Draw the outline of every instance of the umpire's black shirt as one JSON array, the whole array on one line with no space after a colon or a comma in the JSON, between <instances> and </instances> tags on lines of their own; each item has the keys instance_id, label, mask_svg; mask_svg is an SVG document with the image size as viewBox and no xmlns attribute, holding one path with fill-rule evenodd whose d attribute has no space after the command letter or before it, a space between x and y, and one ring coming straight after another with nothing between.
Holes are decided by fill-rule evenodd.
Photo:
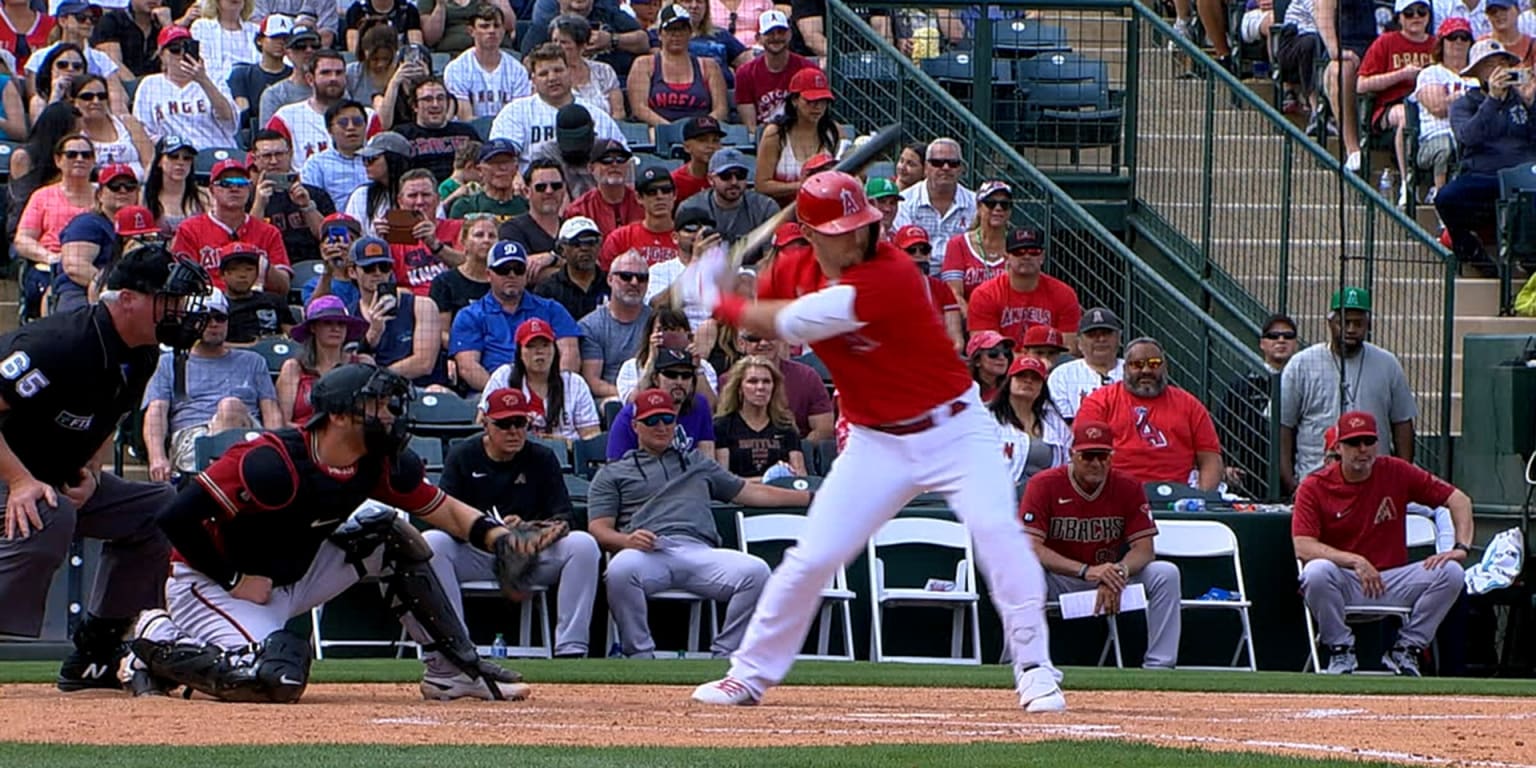
<instances>
[{"instance_id":1,"label":"umpire's black shirt","mask_svg":"<svg viewBox=\"0 0 1536 768\"><path fill-rule=\"evenodd\" d=\"M575 519L559 461L548 447L529 442L508 461L498 462L488 457L481 437L463 441L451 449L445 461L440 487L447 494L477 509L489 512L493 507L500 516L516 515L525 520L557 519L565 521L574 529L581 527Z\"/></svg>"},{"instance_id":2,"label":"umpire's black shirt","mask_svg":"<svg viewBox=\"0 0 1536 768\"><path fill-rule=\"evenodd\" d=\"M9 408L0 427L0 435L36 479L51 485L71 483L116 429L121 418L139 405L147 383L156 369L160 351L156 345L130 349L116 331L106 305L98 304L48 316L0 337L0 393Z\"/></svg>"}]
</instances>

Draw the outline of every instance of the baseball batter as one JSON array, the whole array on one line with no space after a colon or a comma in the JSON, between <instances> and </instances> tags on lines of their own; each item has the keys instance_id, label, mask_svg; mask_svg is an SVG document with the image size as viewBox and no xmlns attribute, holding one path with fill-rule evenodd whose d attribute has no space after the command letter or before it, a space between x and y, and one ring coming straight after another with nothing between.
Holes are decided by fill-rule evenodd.
<instances>
[{"instance_id":1,"label":"baseball batter","mask_svg":"<svg viewBox=\"0 0 1536 768\"><path fill-rule=\"evenodd\" d=\"M170 578L165 583L167 611L151 610L139 615L130 644L134 657L123 671L136 695L183 685L224 701L281 703L299 700L308 682L310 641L284 628L289 620L331 600L366 575L377 575L410 634L428 651L420 691L426 699L522 699L529 693L516 673L482 660L429 564L432 552L423 535L392 507L398 507L502 559L514 543L500 519L492 519L425 482L422 460L405 448L411 386L404 378L371 364L352 363L330 371L315 384L309 396L315 412L302 429L281 429L233 447L184 487L158 517L174 548ZM372 498L393 506L358 506Z\"/></svg>"},{"instance_id":2,"label":"baseball batter","mask_svg":"<svg viewBox=\"0 0 1536 768\"><path fill-rule=\"evenodd\" d=\"M1026 532L1012 512L1017 502L996 451L994 428L936 313L910 311L928 304L923 280L907 255L879 238L881 212L868 203L861 183L844 172L825 172L809 178L797 194L798 216L827 282L792 301L762 300L752 305L723 288L731 271L721 250L698 259L679 281L680 298L709 306L718 320L752 333L810 345L831 372L851 427L848 443L810 506L805 532L771 576L727 676L694 690L695 701L724 705L753 705L788 673L819 604L819 592L839 566L853 559L877 530L919 492L940 491L972 535L1015 662L1020 703L1028 712L1064 710L1066 703L1049 666L1043 573Z\"/></svg>"}]
</instances>

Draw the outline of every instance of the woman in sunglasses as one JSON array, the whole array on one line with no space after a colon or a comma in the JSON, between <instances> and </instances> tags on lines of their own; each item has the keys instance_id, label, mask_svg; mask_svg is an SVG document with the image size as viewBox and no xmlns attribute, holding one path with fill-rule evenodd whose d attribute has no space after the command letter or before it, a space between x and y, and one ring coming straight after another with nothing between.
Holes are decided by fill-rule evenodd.
<instances>
[{"instance_id":1,"label":"woman in sunglasses","mask_svg":"<svg viewBox=\"0 0 1536 768\"><path fill-rule=\"evenodd\" d=\"M108 82L112 112L124 113L131 107L122 82L122 70L114 60L91 45L91 37L103 13L103 9L84 0L64 0L56 10L57 25L55 43L35 50L25 64L25 71L32 86L32 92L52 101L52 91L43 89L42 76L50 73L55 80L60 75L52 65L52 58L59 48L71 45L80 56L80 69L70 70L67 74L82 75L88 72L105 78Z\"/></svg>"},{"instance_id":2,"label":"woman in sunglasses","mask_svg":"<svg viewBox=\"0 0 1536 768\"><path fill-rule=\"evenodd\" d=\"M513 362L499 366L492 374L483 392L489 393L507 387L521 391L530 404L531 418L530 431L540 437L561 439L570 442L595 436L601 431L600 419L589 387L579 372L560 370L560 354L552 325L541 319L533 318L523 322L516 331L517 352Z\"/></svg>"},{"instance_id":3,"label":"woman in sunglasses","mask_svg":"<svg viewBox=\"0 0 1536 768\"><path fill-rule=\"evenodd\" d=\"M1013 359L1013 341L1004 337L995 331L982 331L972 334L966 346L966 353L972 378L980 386L980 398L983 402L990 401L1000 389L1006 389L1007 372Z\"/></svg>"},{"instance_id":4,"label":"woman in sunglasses","mask_svg":"<svg viewBox=\"0 0 1536 768\"><path fill-rule=\"evenodd\" d=\"M107 164L98 169L94 208L73 218L60 233L61 251L61 269L53 281L53 295L56 302L55 311L66 311L87 304L87 291L99 274L121 255L120 240L115 226L118 210L138 204L140 187L135 171L126 164Z\"/></svg>"},{"instance_id":5,"label":"woman in sunglasses","mask_svg":"<svg viewBox=\"0 0 1536 768\"><path fill-rule=\"evenodd\" d=\"M145 173L143 161L153 156L153 144L140 122L131 115L113 115L108 108L108 90L106 80L93 74L73 80L69 96L82 115L81 132L91 139L96 149L97 165L123 164L132 168L136 177L142 179Z\"/></svg>"},{"instance_id":6,"label":"woman in sunglasses","mask_svg":"<svg viewBox=\"0 0 1536 768\"><path fill-rule=\"evenodd\" d=\"M41 60L35 79L35 86L30 103L31 112L37 114L49 104L69 101L73 81L85 77L87 67L84 53L80 46L70 43L60 43L52 48Z\"/></svg>"},{"instance_id":7,"label":"woman in sunglasses","mask_svg":"<svg viewBox=\"0 0 1536 768\"><path fill-rule=\"evenodd\" d=\"M61 138L54 147L53 164L61 170L58 180L42 187L32 194L21 215L14 240L15 249L21 258L35 265L34 271L47 269L49 283L61 256L61 235L65 226L76 216L89 210L95 203L92 176L95 164L94 148L86 136L76 133Z\"/></svg>"},{"instance_id":8,"label":"woman in sunglasses","mask_svg":"<svg viewBox=\"0 0 1536 768\"><path fill-rule=\"evenodd\" d=\"M950 238L945 247L940 273L940 277L961 302L962 313L966 312L972 292L980 285L1003 271L1006 257L1005 242L1012 210L1013 197L1011 187L1002 180L993 180L982 183L977 192L978 214L968 232Z\"/></svg>"},{"instance_id":9,"label":"woman in sunglasses","mask_svg":"<svg viewBox=\"0 0 1536 768\"><path fill-rule=\"evenodd\" d=\"M341 365L353 362L373 363L372 357L351 351L367 331L368 321L350 314L340 299L331 295L316 297L306 308L304 321L290 329L290 337L303 346L299 355L283 362L276 384L278 402L287 426L300 429L314 412L309 395L311 388L324 374Z\"/></svg>"},{"instance_id":10,"label":"woman in sunglasses","mask_svg":"<svg viewBox=\"0 0 1536 768\"><path fill-rule=\"evenodd\" d=\"M155 145L154 161L148 172L144 187L144 203L155 216L167 238L172 237L182 222L207 210L209 205L206 193L195 184L192 177L197 151L187 139L172 134L161 138Z\"/></svg>"},{"instance_id":11,"label":"woman in sunglasses","mask_svg":"<svg viewBox=\"0 0 1536 768\"><path fill-rule=\"evenodd\" d=\"M781 465L798 477L806 474L803 449L793 413L789 409L783 376L776 363L764 357L748 356L740 359L729 371L715 411L714 427L716 443L715 460L734 474L752 481L761 480L768 469Z\"/></svg>"},{"instance_id":12,"label":"woman in sunglasses","mask_svg":"<svg viewBox=\"0 0 1536 768\"><path fill-rule=\"evenodd\" d=\"M1020 356L1009 366L1006 386L999 389L988 403L989 410L996 421L1002 453L1009 466L1009 477L1016 483L1025 482L1038 472L1066 463L1072 442L1070 428L1057 410L1051 398L1047 381L1049 368L1036 357Z\"/></svg>"}]
</instances>

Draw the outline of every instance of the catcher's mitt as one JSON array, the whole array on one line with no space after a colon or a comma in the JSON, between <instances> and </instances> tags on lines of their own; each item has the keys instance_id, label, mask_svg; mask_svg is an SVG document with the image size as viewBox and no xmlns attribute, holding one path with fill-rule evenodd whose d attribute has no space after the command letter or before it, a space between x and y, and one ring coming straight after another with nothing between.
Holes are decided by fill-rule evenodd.
<instances>
[{"instance_id":1,"label":"catcher's mitt","mask_svg":"<svg viewBox=\"0 0 1536 768\"><path fill-rule=\"evenodd\" d=\"M519 521L508 525L508 534L495 541L495 574L501 589L506 596L514 600L523 598L523 592L517 587L531 567L538 554L568 533L568 525L561 521Z\"/></svg>"}]
</instances>

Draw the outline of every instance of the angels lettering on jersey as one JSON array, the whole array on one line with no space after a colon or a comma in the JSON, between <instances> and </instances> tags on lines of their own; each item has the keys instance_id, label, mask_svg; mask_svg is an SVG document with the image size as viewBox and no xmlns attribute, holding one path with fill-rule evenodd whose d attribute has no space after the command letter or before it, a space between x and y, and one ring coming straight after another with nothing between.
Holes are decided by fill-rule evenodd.
<instances>
[{"instance_id":1,"label":"angels lettering on jersey","mask_svg":"<svg viewBox=\"0 0 1536 768\"><path fill-rule=\"evenodd\" d=\"M184 100L175 100L153 104L153 110L156 121L163 121L172 117L187 116L199 116L211 114L211 106L206 99L195 99L190 101Z\"/></svg>"},{"instance_id":2,"label":"angels lettering on jersey","mask_svg":"<svg viewBox=\"0 0 1536 768\"><path fill-rule=\"evenodd\" d=\"M1003 308L999 325L1004 328L1009 328L1022 325L1026 330L1032 325L1051 325L1052 320L1051 313L1048 309L1032 306L1011 306Z\"/></svg>"},{"instance_id":3,"label":"angels lettering on jersey","mask_svg":"<svg viewBox=\"0 0 1536 768\"><path fill-rule=\"evenodd\" d=\"M1168 447L1169 443L1163 431L1155 425L1150 422L1150 409L1144 406L1138 406L1134 408L1136 426L1138 435L1152 448L1163 448Z\"/></svg>"}]
</instances>

